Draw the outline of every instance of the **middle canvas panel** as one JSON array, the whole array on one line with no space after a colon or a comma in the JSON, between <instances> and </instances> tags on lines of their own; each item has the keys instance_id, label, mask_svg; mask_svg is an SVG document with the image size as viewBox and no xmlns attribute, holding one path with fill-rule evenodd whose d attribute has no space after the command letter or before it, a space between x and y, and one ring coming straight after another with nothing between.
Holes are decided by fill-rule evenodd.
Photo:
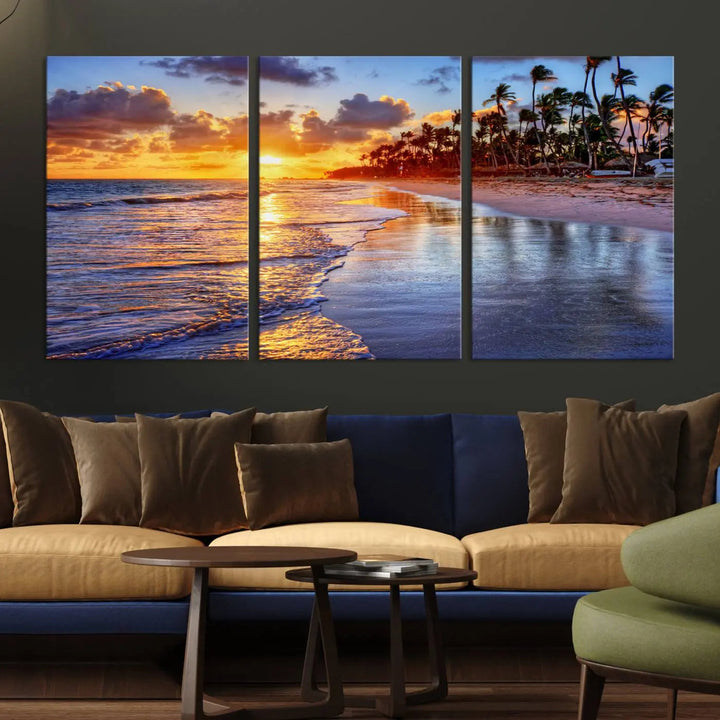
<instances>
[{"instance_id":1,"label":"middle canvas panel","mask_svg":"<svg viewBox=\"0 0 720 720\"><path fill-rule=\"evenodd\" d=\"M260 325L259 350L261 359L458 359L461 355L461 234L460 183L461 65L459 57L295 57L260 57Z\"/></svg>"}]
</instances>

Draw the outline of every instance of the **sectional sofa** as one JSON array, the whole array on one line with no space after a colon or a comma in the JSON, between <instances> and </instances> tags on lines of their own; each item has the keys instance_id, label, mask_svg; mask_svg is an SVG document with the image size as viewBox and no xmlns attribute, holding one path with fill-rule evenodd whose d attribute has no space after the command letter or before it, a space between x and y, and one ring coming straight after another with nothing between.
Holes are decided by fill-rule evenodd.
<instances>
[{"instance_id":1,"label":"sectional sofa","mask_svg":"<svg viewBox=\"0 0 720 720\"><path fill-rule=\"evenodd\" d=\"M419 416L328 416L328 440L347 438L352 442L360 522L311 523L242 531L206 540L212 545L310 545L355 549L359 554L383 552L433 557L442 565L473 568L479 575L473 586L445 588L439 598L441 618L452 620L570 620L575 603L585 592L628 584L620 563L620 544L636 527L627 525L526 523L528 504L527 468L521 427L516 416L443 414ZM40 525L0 529L0 633L39 634L185 633L191 576L185 570L131 566L118 558L124 550L180 545L200 545L202 540L136 527L95 525ZM284 579L284 570L217 570L212 572L209 611L210 622L308 619L312 604L312 593ZM339 588L331 594L336 619L374 619L387 616L387 597L382 593ZM408 619L423 616L422 592L403 592L403 612ZM113 416L97 416L96 421L111 421Z\"/></svg>"}]
</instances>

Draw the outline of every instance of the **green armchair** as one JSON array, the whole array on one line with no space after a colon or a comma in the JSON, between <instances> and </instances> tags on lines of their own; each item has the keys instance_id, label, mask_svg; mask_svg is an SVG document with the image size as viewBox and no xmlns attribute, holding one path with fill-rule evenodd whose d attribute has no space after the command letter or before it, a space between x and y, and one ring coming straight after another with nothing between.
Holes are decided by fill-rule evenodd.
<instances>
[{"instance_id":1,"label":"green armchair","mask_svg":"<svg viewBox=\"0 0 720 720\"><path fill-rule=\"evenodd\" d=\"M668 718L675 719L678 689L708 693L720 694L720 504L711 506L652 524L633 533L624 542L621 553L623 568L632 585L589 594L578 601L573 618L573 645L582 668L578 720L596 720L605 680L614 679L669 688Z\"/></svg>"}]
</instances>

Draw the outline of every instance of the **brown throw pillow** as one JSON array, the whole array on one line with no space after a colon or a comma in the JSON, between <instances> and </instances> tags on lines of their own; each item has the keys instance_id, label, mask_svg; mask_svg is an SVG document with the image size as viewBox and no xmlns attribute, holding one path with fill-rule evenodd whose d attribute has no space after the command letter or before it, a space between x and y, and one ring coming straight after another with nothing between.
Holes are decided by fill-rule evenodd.
<instances>
[{"instance_id":1,"label":"brown throw pillow","mask_svg":"<svg viewBox=\"0 0 720 720\"><path fill-rule=\"evenodd\" d=\"M318 443L327 441L326 431L328 407L304 411L265 413L257 413L253 423L251 438L251 443L264 444L291 443Z\"/></svg>"},{"instance_id":2,"label":"brown throw pillow","mask_svg":"<svg viewBox=\"0 0 720 720\"><path fill-rule=\"evenodd\" d=\"M7 457L7 453L1 425L0 426L0 528L11 527L14 508L10 479Z\"/></svg>"},{"instance_id":3,"label":"brown throw pillow","mask_svg":"<svg viewBox=\"0 0 720 720\"><path fill-rule=\"evenodd\" d=\"M720 392L694 401L676 405L663 405L658 409L660 413L675 411L686 411L687 417L680 434L677 474L675 487L676 503L676 513L680 514L700 508L703 503L703 496L708 474L710 460L713 450L720 420Z\"/></svg>"},{"instance_id":4,"label":"brown throw pillow","mask_svg":"<svg viewBox=\"0 0 720 720\"><path fill-rule=\"evenodd\" d=\"M255 530L271 525L331 521L350 521L358 519L358 505L354 479L352 448L348 439L334 442L281 444L236 444L235 449L243 502L250 529Z\"/></svg>"},{"instance_id":5,"label":"brown throw pillow","mask_svg":"<svg viewBox=\"0 0 720 720\"><path fill-rule=\"evenodd\" d=\"M141 468L141 486L142 504L140 526L195 536L222 534L247 527L235 462L234 445L238 442L247 443L250 439L252 421L256 411L252 408L224 417L192 419L160 419L136 414Z\"/></svg>"},{"instance_id":6,"label":"brown throw pillow","mask_svg":"<svg viewBox=\"0 0 720 720\"><path fill-rule=\"evenodd\" d=\"M518 411L518 415L523 433L528 471L529 501L528 523L548 522L559 507L562 497L565 444L567 425L567 411L545 412L534 412ZM635 400L630 399L613 405L624 410L635 410Z\"/></svg>"},{"instance_id":7,"label":"brown throw pillow","mask_svg":"<svg viewBox=\"0 0 720 720\"><path fill-rule=\"evenodd\" d=\"M652 412L632 412L605 406L594 400L570 398L566 402L568 414L562 502L550 522L557 523L610 523L644 525L672 516L675 509L674 487L681 427L687 416L684 411Z\"/></svg>"},{"instance_id":8,"label":"brown throw pillow","mask_svg":"<svg viewBox=\"0 0 720 720\"><path fill-rule=\"evenodd\" d=\"M13 526L43 524L78 523L81 507L80 490L71 440L60 418L43 412L25 403L6 401L0 401L0 413L7 453L9 474L14 503Z\"/></svg>"},{"instance_id":9,"label":"brown throw pillow","mask_svg":"<svg viewBox=\"0 0 720 720\"><path fill-rule=\"evenodd\" d=\"M325 442L327 438L326 432L328 407L312 410L269 413L258 412L253 422L251 437L251 442L259 444L295 443L306 443ZM212 413L210 417L220 417L227 414L217 411Z\"/></svg>"},{"instance_id":10,"label":"brown throw pillow","mask_svg":"<svg viewBox=\"0 0 720 720\"><path fill-rule=\"evenodd\" d=\"M138 526L140 518L141 497L140 488L140 463L138 447L137 423L99 423L67 417L62 419L72 441L80 486L82 509L80 523L89 523Z\"/></svg>"}]
</instances>

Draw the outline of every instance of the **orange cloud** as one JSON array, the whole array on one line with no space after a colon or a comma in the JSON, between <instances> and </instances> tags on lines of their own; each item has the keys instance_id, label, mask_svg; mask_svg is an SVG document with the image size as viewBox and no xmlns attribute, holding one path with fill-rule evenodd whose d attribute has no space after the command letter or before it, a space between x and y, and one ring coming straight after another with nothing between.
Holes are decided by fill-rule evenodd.
<instances>
[{"instance_id":1,"label":"orange cloud","mask_svg":"<svg viewBox=\"0 0 720 720\"><path fill-rule=\"evenodd\" d=\"M421 119L424 124L426 122L435 126L441 126L452 122L455 111L450 109L433 112L426 115Z\"/></svg>"}]
</instances>

